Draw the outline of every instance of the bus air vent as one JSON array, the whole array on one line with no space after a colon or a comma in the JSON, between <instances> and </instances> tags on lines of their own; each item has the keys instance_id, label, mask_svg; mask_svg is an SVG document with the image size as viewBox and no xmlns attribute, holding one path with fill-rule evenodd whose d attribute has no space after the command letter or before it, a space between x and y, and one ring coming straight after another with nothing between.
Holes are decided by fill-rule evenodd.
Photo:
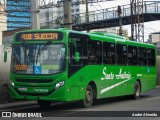
<instances>
[{"instance_id":1,"label":"bus air vent","mask_svg":"<svg viewBox=\"0 0 160 120\"><path fill-rule=\"evenodd\" d=\"M54 81L51 79L16 79L17 82L21 82L32 83L50 83Z\"/></svg>"}]
</instances>

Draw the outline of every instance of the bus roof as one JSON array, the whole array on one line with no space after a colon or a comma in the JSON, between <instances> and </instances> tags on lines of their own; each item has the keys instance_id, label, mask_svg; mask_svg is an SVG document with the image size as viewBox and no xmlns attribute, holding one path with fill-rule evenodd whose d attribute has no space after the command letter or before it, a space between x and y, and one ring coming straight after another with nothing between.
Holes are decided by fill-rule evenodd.
<instances>
[{"instance_id":1,"label":"bus roof","mask_svg":"<svg viewBox=\"0 0 160 120\"><path fill-rule=\"evenodd\" d=\"M112 34L104 33L96 32L92 32L90 33L89 34L90 38L93 40L97 40L98 39L102 41L106 41L111 42L124 44L129 45L137 46L142 47L146 47L155 48L155 45L151 44L145 43L134 41L132 41L128 39L125 37Z\"/></svg>"},{"instance_id":2,"label":"bus roof","mask_svg":"<svg viewBox=\"0 0 160 120\"><path fill-rule=\"evenodd\" d=\"M17 33L26 32L38 32L42 31L40 32L45 31L43 32L48 31L57 31L65 33L75 33L89 36L91 40L95 40L106 41L111 42L124 44L129 45L137 46L142 47L146 47L155 48L155 45L151 44L138 42L134 41L132 41L123 36L119 36L119 35L112 34L101 32L91 32L89 33L77 31L71 30L67 28L60 28L58 29L42 29L28 30L19 32Z\"/></svg>"}]
</instances>

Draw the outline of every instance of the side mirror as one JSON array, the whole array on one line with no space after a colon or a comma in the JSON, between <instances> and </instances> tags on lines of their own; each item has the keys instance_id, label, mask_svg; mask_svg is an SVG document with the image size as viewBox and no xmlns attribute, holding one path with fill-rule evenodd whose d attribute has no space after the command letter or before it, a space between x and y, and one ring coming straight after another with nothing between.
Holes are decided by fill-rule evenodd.
<instances>
[{"instance_id":1,"label":"side mirror","mask_svg":"<svg viewBox=\"0 0 160 120\"><path fill-rule=\"evenodd\" d=\"M80 56L79 52L75 52L75 62L79 62L80 58Z\"/></svg>"},{"instance_id":2,"label":"side mirror","mask_svg":"<svg viewBox=\"0 0 160 120\"><path fill-rule=\"evenodd\" d=\"M7 62L7 51L4 51L4 62Z\"/></svg>"}]
</instances>

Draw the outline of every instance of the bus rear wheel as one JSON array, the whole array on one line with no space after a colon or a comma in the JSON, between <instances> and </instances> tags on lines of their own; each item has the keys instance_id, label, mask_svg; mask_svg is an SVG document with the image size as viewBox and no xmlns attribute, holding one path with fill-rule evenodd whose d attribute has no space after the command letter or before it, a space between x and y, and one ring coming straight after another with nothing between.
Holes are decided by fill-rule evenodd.
<instances>
[{"instance_id":1,"label":"bus rear wheel","mask_svg":"<svg viewBox=\"0 0 160 120\"><path fill-rule=\"evenodd\" d=\"M91 86L89 84L86 89L85 95L85 99L82 101L83 106L87 108L87 107L91 107L93 102L94 97L93 92L93 90Z\"/></svg>"},{"instance_id":2,"label":"bus rear wheel","mask_svg":"<svg viewBox=\"0 0 160 120\"><path fill-rule=\"evenodd\" d=\"M139 99L140 97L141 90L141 86L139 82L140 81L136 81L135 85L134 86L134 91L133 98L135 99Z\"/></svg>"},{"instance_id":3,"label":"bus rear wheel","mask_svg":"<svg viewBox=\"0 0 160 120\"><path fill-rule=\"evenodd\" d=\"M45 109L49 107L51 103L51 101L43 100L38 100L38 104L41 108L45 108Z\"/></svg>"}]
</instances>

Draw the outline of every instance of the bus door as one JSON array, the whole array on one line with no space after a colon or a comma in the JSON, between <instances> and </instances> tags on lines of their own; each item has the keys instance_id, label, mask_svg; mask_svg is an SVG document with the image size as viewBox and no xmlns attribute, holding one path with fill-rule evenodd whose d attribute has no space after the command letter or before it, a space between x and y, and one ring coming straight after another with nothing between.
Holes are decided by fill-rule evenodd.
<instances>
[{"instance_id":1,"label":"bus door","mask_svg":"<svg viewBox=\"0 0 160 120\"><path fill-rule=\"evenodd\" d=\"M70 33L69 38L69 57L68 70L68 74L71 90L71 99L73 100L77 100L81 98L82 97L82 93L81 95L80 91L83 87L84 88L85 75L84 66L86 65L87 59L85 59L85 56L87 56L87 37L84 35L82 35L74 33Z\"/></svg>"}]
</instances>

